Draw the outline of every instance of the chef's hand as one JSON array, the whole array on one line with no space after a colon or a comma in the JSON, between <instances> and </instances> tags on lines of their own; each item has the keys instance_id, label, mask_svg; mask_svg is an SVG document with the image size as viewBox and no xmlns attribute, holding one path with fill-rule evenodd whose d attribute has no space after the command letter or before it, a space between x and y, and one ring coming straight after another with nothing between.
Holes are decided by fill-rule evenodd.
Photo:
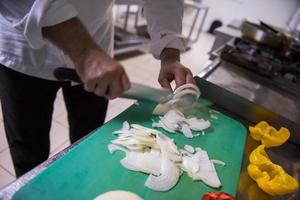
<instances>
[{"instance_id":1,"label":"chef's hand","mask_svg":"<svg viewBox=\"0 0 300 200\"><path fill-rule=\"evenodd\" d=\"M191 71L180 63L180 54L179 50L175 49L168 48L164 49L160 56L161 60L161 67L158 79L159 82L162 87L165 88L172 90L170 83L171 83L174 79L176 84L176 88L184 84L189 83L195 84L195 80L194 79Z\"/></svg>"},{"instance_id":2,"label":"chef's hand","mask_svg":"<svg viewBox=\"0 0 300 200\"><path fill-rule=\"evenodd\" d=\"M113 59L103 51L96 47L88 51L83 57L78 60L80 61L75 62L75 67L78 74L84 84L85 91L93 92L99 96L103 96L109 99L113 99L119 96L126 90L130 88L130 82L126 73L122 65Z\"/></svg>"},{"instance_id":3,"label":"chef's hand","mask_svg":"<svg viewBox=\"0 0 300 200\"><path fill-rule=\"evenodd\" d=\"M109 99L115 98L119 96L130 87L130 83L123 67L118 62L114 60L102 50L97 45L87 31L78 18L75 17L61 23L52 26L42 27L42 35L61 49L64 53L70 57L74 64L77 72L84 84L84 87L87 91L92 92L99 96L103 96Z\"/></svg>"}]
</instances>

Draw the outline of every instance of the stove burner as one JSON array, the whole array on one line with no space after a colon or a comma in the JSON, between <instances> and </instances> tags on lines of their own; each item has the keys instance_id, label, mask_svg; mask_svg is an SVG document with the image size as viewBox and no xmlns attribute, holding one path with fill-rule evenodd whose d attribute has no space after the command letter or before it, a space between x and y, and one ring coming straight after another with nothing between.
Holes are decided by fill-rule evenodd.
<instances>
[{"instance_id":1,"label":"stove burner","mask_svg":"<svg viewBox=\"0 0 300 200\"><path fill-rule=\"evenodd\" d=\"M286 56L281 49L277 49L262 45L256 43L245 39L237 38L232 42L225 45L221 53L221 58L226 61L248 69L252 71L270 79L275 79L279 77L285 80L296 84L300 84L300 62L296 60L291 57Z\"/></svg>"}]
</instances>

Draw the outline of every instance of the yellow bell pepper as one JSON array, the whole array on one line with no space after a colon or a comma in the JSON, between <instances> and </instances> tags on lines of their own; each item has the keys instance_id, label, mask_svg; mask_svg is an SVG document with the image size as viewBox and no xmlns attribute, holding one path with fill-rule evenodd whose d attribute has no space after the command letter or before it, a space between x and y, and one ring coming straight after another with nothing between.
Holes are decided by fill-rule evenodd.
<instances>
[{"instance_id":1,"label":"yellow bell pepper","mask_svg":"<svg viewBox=\"0 0 300 200\"><path fill-rule=\"evenodd\" d=\"M260 122L256 125L254 127L250 126L249 129L251 135L254 140L261 141L267 148L270 147L279 146L286 142L290 136L290 134L289 130L283 127L282 127L277 131L274 127L270 126L267 122L263 121L261 122Z\"/></svg>"},{"instance_id":2,"label":"yellow bell pepper","mask_svg":"<svg viewBox=\"0 0 300 200\"><path fill-rule=\"evenodd\" d=\"M278 195L282 195L290 193L298 189L299 185L298 181L284 171L282 167L273 163L272 162L267 154L264 149L266 145L261 145L251 152L249 159L250 163L248 166L248 173L253 180L255 180L260 188L267 193L273 196Z\"/></svg>"}]
</instances>

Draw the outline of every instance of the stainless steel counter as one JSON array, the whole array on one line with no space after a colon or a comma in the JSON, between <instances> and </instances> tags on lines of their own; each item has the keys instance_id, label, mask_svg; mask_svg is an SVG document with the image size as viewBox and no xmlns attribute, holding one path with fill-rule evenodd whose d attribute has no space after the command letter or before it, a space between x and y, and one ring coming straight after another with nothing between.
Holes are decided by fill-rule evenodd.
<instances>
[{"instance_id":1,"label":"stainless steel counter","mask_svg":"<svg viewBox=\"0 0 300 200\"><path fill-rule=\"evenodd\" d=\"M230 64L220 60L216 60L209 63L205 69L196 78L197 84L200 88L202 92L202 97L206 98L214 102L217 109L238 120L246 126L253 125L260 121L265 120L277 128L284 126L290 130L292 135L291 140L280 147L272 148L266 150L273 162L282 166L287 172L300 181L300 148L299 144L300 140L300 123L299 119L300 115L300 98L292 94L287 93L265 83L261 79L254 76L236 66ZM296 200L300 199L300 190L289 195L274 197L270 196L263 192L251 178L247 174L248 159L250 154L260 143L254 140L248 135L245 149L241 173L239 182L237 198L240 200L267 200L271 199L280 200Z\"/></svg>"},{"instance_id":2,"label":"stainless steel counter","mask_svg":"<svg viewBox=\"0 0 300 200\"><path fill-rule=\"evenodd\" d=\"M280 88L273 84L272 81L245 69L234 65L227 62L216 59L214 62L208 64L204 70L198 76L207 80L222 89L217 89L213 86L209 86L214 89L209 90L205 88L204 93L217 104L221 107L231 111L238 115L243 117L253 123L256 123L263 120L267 121L277 128L283 127L288 127L292 134L291 135L290 141L300 146L300 97L296 94ZM232 95L236 96L232 99L227 99Z\"/></svg>"}]
</instances>

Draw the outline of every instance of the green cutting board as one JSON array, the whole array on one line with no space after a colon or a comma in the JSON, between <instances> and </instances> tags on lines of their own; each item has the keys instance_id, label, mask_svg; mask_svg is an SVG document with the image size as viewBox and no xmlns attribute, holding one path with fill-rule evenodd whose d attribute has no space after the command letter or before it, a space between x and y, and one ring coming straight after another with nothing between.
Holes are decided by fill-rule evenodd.
<instances>
[{"instance_id":1,"label":"green cutting board","mask_svg":"<svg viewBox=\"0 0 300 200\"><path fill-rule=\"evenodd\" d=\"M149 175L143 173L130 171L121 166L120 161L124 156L124 153L120 151L110 154L107 147L111 140L117 137L111 133L121 128L123 121L127 120L130 123L137 123L151 128L152 119L157 120L158 117L151 115L154 105L149 103L143 102L138 105L134 105L106 124L97 130L89 137L65 155L53 163L45 170L24 186L14 195L13 199L47 200L92 199L105 192L112 190L125 190L134 192L144 199L156 200L163 199L181 200L185 199L190 200L199 200L206 191L224 191L233 195L236 195L246 137L246 129L242 124L220 113L213 114L219 119L210 119L212 126L207 130L205 135L201 135L192 139L185 138L182 134L172 134L165 132L165 134L174 139L179 148L183 148L186 143L195 147L200 147L208 152L210 159L215 159L224 161L226 166L217 165L216 168L223 186L218 190L209 187L199 181L194 181L184 173L180 178L176 186L167 192L154 192L143 185ZM204 108L192 112L195 114L208 117L210 108Z\"/></svg>"}]
</instances>

